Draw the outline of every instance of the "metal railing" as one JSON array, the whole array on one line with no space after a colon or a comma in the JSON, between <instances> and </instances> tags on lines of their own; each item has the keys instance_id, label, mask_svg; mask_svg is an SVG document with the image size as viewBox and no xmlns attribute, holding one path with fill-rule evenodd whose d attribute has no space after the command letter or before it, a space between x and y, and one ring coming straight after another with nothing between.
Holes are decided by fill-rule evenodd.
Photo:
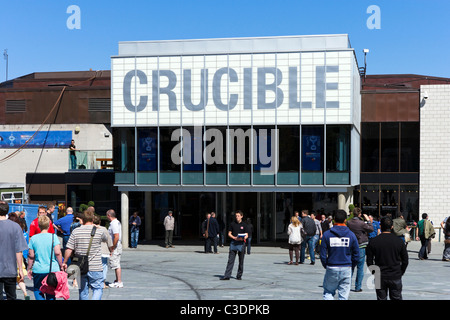
<instances>
[{"instance_id":1,"label":"metal railing","mask_svg":"<svg viewBox=\"0 0 450 320\"><path fill-rule=\"evenodd\" d=\"M68 166L69 170L97 170L106 169L113 170L113 150L79 150L75 152L75 158L73 158L70 151L68 153Z\"/></svg>"}]
</instances>

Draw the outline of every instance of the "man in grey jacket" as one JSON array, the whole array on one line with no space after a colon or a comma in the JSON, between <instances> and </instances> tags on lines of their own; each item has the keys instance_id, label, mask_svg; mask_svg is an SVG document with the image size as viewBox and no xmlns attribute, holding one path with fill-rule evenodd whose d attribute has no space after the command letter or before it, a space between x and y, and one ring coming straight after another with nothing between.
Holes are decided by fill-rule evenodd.
<instances>
[{"instance_id":1,"label":"man in grey jacket","mask_svg":"<svg viewBox=\"0 0 450 320\"><path fill-rule=\"evenodd\" d=\"M166 216L164 220L165 234L165 244L166 248L172 247L173 249L173 235L175 220L173 216L173 212L172 211L168 211L168 215Z\"/></svg>"},{"instance_id":2,"label":"man in grey jacket","mask_svg":"<svg viewBox=\"0 0 450 320\"><path fill-rule=\"evenodd\" d=\"M355 283L355 292L361 292L362 281L364 276L365 259L366 255L365 251L368 243L368 234L374 231L372 224L369 219L367 215L362 213L361 209L357 207L354 210L354 218L347 221L347 225L350 230L355 234L358 240L359 248L360 250L359 261L357 265L357 273Z\"/></svg>"}]
</instances>

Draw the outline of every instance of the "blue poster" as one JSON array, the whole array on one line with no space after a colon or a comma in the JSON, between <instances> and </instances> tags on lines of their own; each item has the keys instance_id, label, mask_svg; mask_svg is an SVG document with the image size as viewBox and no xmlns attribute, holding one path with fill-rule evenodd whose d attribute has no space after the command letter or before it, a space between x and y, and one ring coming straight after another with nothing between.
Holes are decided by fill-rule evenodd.
<instances>
[{"instance_id":1,"label":"blue poster","mask_svg":"<svg viewBox=\"0 0 450 320\"><path fill-rule=\"evenodd\" d=\"M23 148L69 148L72 138L72 131L41 131L37 132L33 131L0 131L0 148L7 149L5 148L14 149L21 147L29 140L29 142ZM36 133L34 137L32 136Z\"/></svg>"},{"instance_id":2,"label":"blue poster","mask_svg":"<svg viewBox=\"0 0 450 320\"><path fill-rule=\"evenodd\" d=\"M156 163L157 155L157 142L156 138L148 136L152 133L148 133L148 135L140 134L139 139L138 165L138 171L157 171L157 161Z\"/></svg>"},{"instance_id":3,"label":"blue poster","mask_svg":"<svg viewBox=\"0 0 450 320\"><path fill-rule=\"evenodd\" d=\"M303 135L302 147L303 149L302 165L303 171L322 171L323 163L322 159L321 136L319 135Z\"/></svg>"}]
</instances>

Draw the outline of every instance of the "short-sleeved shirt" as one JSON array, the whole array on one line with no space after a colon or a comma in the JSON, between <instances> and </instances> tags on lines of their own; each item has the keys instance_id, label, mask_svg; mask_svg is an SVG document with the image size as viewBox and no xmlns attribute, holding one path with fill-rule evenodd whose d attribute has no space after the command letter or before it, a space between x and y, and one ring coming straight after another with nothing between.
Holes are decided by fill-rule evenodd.
<instances>
[{"instance_id":1,"label":"short-sleeved shirt","mask_svg":"<svg viewBox=\"0 0 450 320\"><path fill-rule=\"evenodd\" d=\"M233 221L229 226L228 231L231 231L232 235L236 237L238 234L243 233L248 233L247 226L244 222L238 223L236 222L238 221Z\"/></svg>"},{"instance_id":2,"label":"short-sleeved shirt","mask_svg":"<svg viewBox=\"0 0 450 320\"><path fill-rule=\"evenodd\" d=\"M122 235L121 224L119 220L117 219L115 219L110 222L109 228L108 230L112 239L114 240L114 234L119 234L119 242L122 242Z\"/></svg>"},{"instance_id":3,"label":"short-sleeved shirt","mask_svg":"<svg viewBox=\"0 0 450 320\"><path fill-rule=\"evenodd\" d=\"M52 259L52 272L56 272L60 271L60 268L58 262L54 253L54 247L60 244L59 240L57 236L51 233L39 233L30 238L29 249L34 250L35 257L32 269L34 273L41 274L48 273L50 269L50 256ZM52 236L53 238L53 248L52 245Z\"/></svg>"},{"instance_id":4,"label":"short-sleeved shirt","mask_svg":"<svg viewBox=\"0 0 450 320\"><path fill-rule=\"evenodd\" d=\"M56 226L60 227L63 231L64 235L70 235L71 231L70 228L73 222L74 216L73 214L67 214L67 215L53 222L55 223L52 223Z\"/></svg>"},{"instance_id":5,"label":"short-sleeved shirt","mask_svg":"<svg viewBox=\"0 0 450 320\"><path fill-rule=\"evenodd\" d=\"M7 219L8 220L0 220L0 278L12 278L17 276L17 264L16 253L21 252L27 249L28 247L21 228L17 223Z\"/></svg>"},{"instance_id":6,"label":"short-sleeved shirt","mask_svg":"<svg viewBox=\"0 0 450 320\"><path fill-rule=\"evenodd\" d=\"M75 253L81 255L86 255L88 250L93 225L81 225L81 226L73 230L68 241L67 246L68 249L74 250ZM108 240L106 230L107 229L97 228L96 232L93 238L89 254L89 271L103 271L101 256L102 254L102 248L101 243Z\"/></svg>"}]
</instances>

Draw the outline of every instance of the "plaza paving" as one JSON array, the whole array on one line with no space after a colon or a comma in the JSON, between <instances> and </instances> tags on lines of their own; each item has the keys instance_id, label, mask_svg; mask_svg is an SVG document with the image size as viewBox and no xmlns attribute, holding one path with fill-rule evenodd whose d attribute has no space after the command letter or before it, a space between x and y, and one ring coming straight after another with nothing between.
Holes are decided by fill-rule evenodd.
<instances>
[{"instance_id":1,"label":"plaza paving","mask_svg":"<svg viewBox=\"0 0 450 320\"><path fill-rule=\"evenodd\" d=\"M253 245L251 255L245 255L245 266L242 281L236 280L237 260L230 281L219 281L224 272L228 257L228 246L219 249L219 254L203 254L203 243L198 240L198 244L185 245L175 242L175 248L166 249L160 243L140 244L137 249L124 249L122 260L122 275L124 288L105 288L102 300L187 300L191 301L206 300L224 301L237 299L242 300L321 300L323 276L325 271L317 257L315 265L310 265L308 260L302 265L287 265L289 259L287 245L280 243L271 246ZM409 265L403 280L403 296L405 300L450 300L450 287L446 279L450 271L450 262L441 261L444 242L433 242L431 253L428 260L419 260L417 255L421 242L414 241L408 245ZM354 276L349 300L375 300L375 292L367 284L370 275L366 274L363 284L363 292L354 292ZM70 300L78 300L78 289L70 289ZM32 282L26 278L26 284L33 301ZM108 270L107 282L111 282L115 279L113 271ZM19 300L24 297L19 289L17 293Z\"/></svg>"},{"instance_id":2,"label":"plaza paving","mask_svg":"<svg viewBox=\"0 0 450 320\"><path fill-rule=\"evenodd\" d=\"M109 288L104 290L102 300L187 300L191 301L208 300L222 301L233 300L304 300L309 301L322 300L322 284L325 271L317 257L315 265L310 265L308 259L303 265L288 265L289 258L287 246L281 242L271 246L253 245L251 255L246 255L244 273L241 282L235 279L237 268L237 258L230 281L221 281L228 259L228 246L219 249L219 254L203 254L203 244L200 240L197 244L189 244L175 243L175 248L166 249L160 243L140 244L137 249L125 249L122 256L122 268L123 288ZM409 265L403 280L403 299L408 300L450 300L450 287L446 279L450 271L450 262L441 261L444 242L433 242L431 253L428 260L419 260L417 255L421 242L414 241L408 245ZM363 282L363 292L354 292L354 276L349 300L375 300L375 292L366 281L371 277L367 273ZM78 300L78 289L70 289L70 300ZM27 278L25 282L32 300L34 300L31 281ZM114 281L114 272L108 270L107 282ZM17 293L19 300L24 297L19 289Z\"/></svg>"}]
</instances>

